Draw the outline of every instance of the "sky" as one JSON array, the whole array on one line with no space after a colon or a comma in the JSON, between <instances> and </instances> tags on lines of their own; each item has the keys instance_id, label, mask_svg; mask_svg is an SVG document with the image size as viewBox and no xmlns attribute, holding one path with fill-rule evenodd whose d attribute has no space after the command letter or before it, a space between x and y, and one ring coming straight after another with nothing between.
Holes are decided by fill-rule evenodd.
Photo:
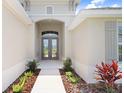
<instances>
[{"instance_id":1,"label":"sky","mask_svg":"<svg viewBox=\"0 0 124 93\"><path fill-rule=\"evenodd\" d=\"M77 12L78 12L82 9L95 8L108 7L121 7L122 5L122 0L80 0L80 3L77 8Z\"/></svg>"}]
</instances>

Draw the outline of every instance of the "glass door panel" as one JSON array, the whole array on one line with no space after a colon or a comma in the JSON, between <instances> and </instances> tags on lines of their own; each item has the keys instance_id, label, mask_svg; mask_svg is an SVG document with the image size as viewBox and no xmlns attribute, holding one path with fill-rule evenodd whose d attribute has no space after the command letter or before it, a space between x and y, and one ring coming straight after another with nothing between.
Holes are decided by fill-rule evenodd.
<instances>
[{"instance_id":1,"label":"glass door panel","mask_svg":"<svg viewBox=\"0 0 124 93\"><path fill-rule=\"evenodd\" d=\"M43 58L48 58L49 56L49 40L47 39L43 39L43 49L42 54L43 52Z\"/></svg>"},{"instance_id":2,"label":"glass door panel","mask_svg":"<svg viewBox=\"0 0 124 93\"><path fill-rule=\"evenodd\" d=\"M45 60L51 60L58 59L58 39L56 38L52 38L48 37L50 38L42 38L42 59Z\"/></svg>"},{"instance_id":3,"label":"glass door panel","mask_svg":"<svg viewBox=\"0 0 124 93\"><path fill-rule=\"evenodd\" d=\"M57 43L57 39L52 39L51 42L52 40L52 45L51 49L52 53L52 58L57 58L57 51L58 53L57 46L58 48Z\"/></svg>"}]
</instances>

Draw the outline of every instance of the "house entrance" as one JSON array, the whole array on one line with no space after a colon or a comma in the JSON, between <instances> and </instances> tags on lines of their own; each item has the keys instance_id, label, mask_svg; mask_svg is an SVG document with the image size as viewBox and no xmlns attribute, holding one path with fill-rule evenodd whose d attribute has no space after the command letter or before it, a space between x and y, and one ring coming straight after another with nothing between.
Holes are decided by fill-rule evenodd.
<instances>
[{"instance_id":1,"label":"house entrance","mask_svg":"<svg viewBox=\"0 0 124 93\"><path fill-rule=\"evenodd\" d=\"M57 60L59 56L58 53L59 55L58 50L58 44L59 46L58 41L58 32L50 31L46 31L48 32L42 32L42 59L45 60Z\"/></svg>"}]
</instances>

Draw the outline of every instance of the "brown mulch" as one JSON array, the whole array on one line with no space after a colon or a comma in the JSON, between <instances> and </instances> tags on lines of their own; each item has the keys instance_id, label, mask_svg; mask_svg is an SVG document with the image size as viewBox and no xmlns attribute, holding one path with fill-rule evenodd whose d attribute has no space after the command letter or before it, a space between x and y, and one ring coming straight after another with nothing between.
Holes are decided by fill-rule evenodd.
<instances>
[{"instance_id":1,"label":"brown mulch","mask_svg":"<svg viewBox=\"0 0 124 93\"><path fill-rule=\"evenodd\" d=\"M83 80L81 78L78 84L73 84L70 82L65 74L65 71L61 69L58 71L60 71L61 77L66 91L66 93L80 93L81 86L84 84L85 84L87 83ZM79 77L74 71L72 72L75 73L76 76Z\"/></svg>"},{"instance_id":2,"label":"brown mulch","mask_svg":"<svg viewBox=\"0 0 124 93\"><path fill-rule=\"evenodd\" d=\"M75 71L71 71L75 74L74 75L80 78L80 80L77 84L73 84L70 82L65 74L65 71L62 69L58 70L60 71L61 76L66 92L67 93L106 93L106 91L105 84L100 82L98 83L88 84L75 73ZM116 93L122 93L122 84L116 84L116 89L115 87Z\"/></svg>"},{"instance_id":3,"label":"brown mulch","mask_svg":"<svg viewBox=\"0 0 124 93\"><path fill-rule=\"evenodd\" d=\"M22 93L31 93L31 91L36 80L38 75L39 75L40 69L37 69L32 76L27 79L25 83L23 88ZM2 93L13 93L12 88L13 83L14 84L17 84L19 81L19 79L22 75L23 77L24 73L27 72L27 71L23 72L21 76L20 75L19 78L18 78Z\"/></svg>"}]
</instances>

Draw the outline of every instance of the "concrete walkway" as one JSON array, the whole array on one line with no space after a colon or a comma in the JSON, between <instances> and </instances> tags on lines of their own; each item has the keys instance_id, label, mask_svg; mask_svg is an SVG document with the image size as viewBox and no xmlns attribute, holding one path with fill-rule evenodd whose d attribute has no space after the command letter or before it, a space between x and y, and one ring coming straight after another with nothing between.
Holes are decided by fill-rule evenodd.
<instances>
[{"instance_id":1,"label":"concrete walkway","mask_svg":"<svg viewBox=\"0 0 124 93\"><path fill-rule=\"evenodd\" d=\"M53 60L49 60L45 61L41 61L38 67L38 68L43 69L58 69L63 67L63 65L62 61L58 60L57 61Z\"/></svg>"},{"instance_id":2,"label":"concrete walkway","mask_svg":"<svg viewBox=\"0 0 124 93\"><path fill-rule=\"evenodd\" d=\"M41 72L40 72L38 77L37 78L37 79L31 92L32 93L66 93L62 80L60 75L59 70L58 68L52 68L54 67L50 68L52 67L48 68L44 68L42 69L41 67ZM48 63L49 65L52 63ZM47 67L49 67L48 65Z\"/></svg>"}]
</instances>

